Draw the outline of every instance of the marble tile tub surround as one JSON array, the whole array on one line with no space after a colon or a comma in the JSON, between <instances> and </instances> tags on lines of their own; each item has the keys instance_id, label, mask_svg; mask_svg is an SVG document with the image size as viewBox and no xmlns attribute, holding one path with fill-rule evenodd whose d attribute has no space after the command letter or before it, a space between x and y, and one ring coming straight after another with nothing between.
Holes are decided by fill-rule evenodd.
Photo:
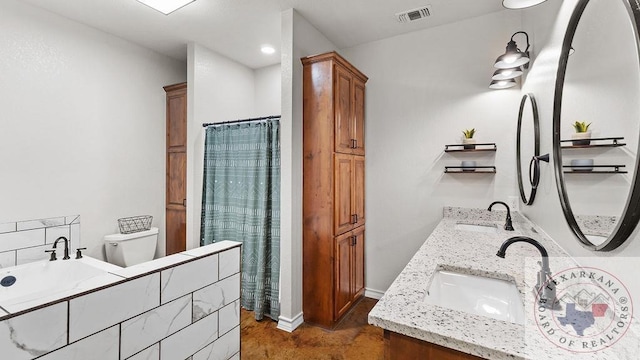
<instances>
[{"instance_id":1,"label":"marble tile tub surround","mask_svg":"<svg viewBox=\"0 0 640 360\"><path fill-rule=\"evenodd\" d=\"M41 305L32 311L0 317L0 357L15 360L39 359L48 360L85 360L91 358L108 360L143 359L169 360L190 358L197 359L226 359L239 358L240 345L239 316L240 270L240 242L224 241L191 251L184 252L127 268L112 269L122 280L78 295ZM172 297L161 300L161 292L169 290ZM185 273L184 269L194 269L205 273ZM209 280L205 283L200 280L201 275Z\"/></svg>"},{"instance_id":2,"label":"marble tile tub surround","mask_svg":"<svg viewBox=\"0 0 640 360\"><path fill-rule=\"evenodd\" d=\"M4 268L41 260L47 259L49 255L43 251L51 248L53 243L58 237L63 236L71 241L70 249L74 249L80 246L80 215L72 215L41 219L12 222L0 224L0 268Z\"/></svg>"},{"instance_id":3,"label":"marble tile tub surround","mask_svg":"<svg viewBox=\"0 0 640 360\"><path fill-rule=\"evenodd\" d=\"M9 313L14 314L30 310L36 307L49 304L67 298L81 294L94 289L112 284L123 280L123 276L115 275L110 272L122 268L87 256L80 259L63 260L53 261L43 260L8 268L0 269L0 278L9 275L16 277L16 286L4 287L0 288L0 308Z\"/></svg>"},{"instance_id":4,"label":"marble tile tub surround","mask_svg":"<svg viewBox=\"0 0 640 360\"><path fill-rule=\"evenodd\" d=\"M536 268L529 268L536 262L524 260L540 258L539 251L529 244L517 243L509 247L505 260L497 257L496 253L503 241L512 236L527 236L538 240L549 251L551 271L576 265L564 251L538 227L519 213L512 213L514 231L503 230L505 212L489 212L483 209L470 209L446 207L441 221L369 314L369 323L384 329L488 359L526 359L565 358L569 353L556 347L541 336L532 336L531 332L525 333L525 326L423 303L432 276L438 269L447 268L475 275L501 278L514 281L524 300L535 284ZM481 225L496 225L497 234L464 231L455 229L456 223L467 223ZM616 346L617 353L607 353L607 359L629 359L628 349ZM583 354L582 359L600 359L603 353ZM527 318L527 326L536 320Z\"/></svg>"}]
</instances>

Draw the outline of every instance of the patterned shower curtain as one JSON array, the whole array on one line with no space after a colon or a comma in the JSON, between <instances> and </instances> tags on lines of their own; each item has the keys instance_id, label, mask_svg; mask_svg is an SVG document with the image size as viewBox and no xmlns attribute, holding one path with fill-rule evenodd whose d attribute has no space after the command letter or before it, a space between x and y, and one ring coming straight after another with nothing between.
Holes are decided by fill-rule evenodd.
<instances>
[{"instance_id":1,"label":"patterned shower curtain","mask_svg":"<svg viewBox=\"0 0 640 360\"><path fill-rule=\"evenodd\" d=\"M280 164L279 119L258 122L252 122L214 126L209 126L206 130L201 228L201 246L228 239L243 242L242 254L241 305L245 308L255 312L255 318L260 321L265 315L277 321L280 309L279 299L280 239Z\"/></svg>"}]
</instances>

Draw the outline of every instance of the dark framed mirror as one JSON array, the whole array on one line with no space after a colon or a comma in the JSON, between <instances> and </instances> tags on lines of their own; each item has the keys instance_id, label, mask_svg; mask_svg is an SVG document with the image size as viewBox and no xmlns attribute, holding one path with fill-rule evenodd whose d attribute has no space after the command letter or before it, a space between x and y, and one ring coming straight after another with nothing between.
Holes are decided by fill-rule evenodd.
<instances>
[{"instance_id":1,"label":"dark framed mirror","mask_svg":"<svg viewBox=\"0 0 640 360\"><path fill-rule=\"evenodd\" d=\"M572 14L563 42L555 86L553 118L553 152L556 183L564 215L571 230L584 247L597 251L610 251L622 245L634 231L640 219L640 179L637 175L639 167L638 162L640 129L640 62L639 45L640 9L634 0L579 0Z\"/></svg>"},{"instance_id":2,"label":"dark framed mirror","mask_svg":"<svg viewBox=\"0 0 640 360\"><path fill-rule=\"evenodd\" d=\"M540 161L544 161L548 162L548 155L540 156L540 142L539 119L537 103L533 94L529 93L523 96L521 100L518 117L516 146L517 170L517 176L520 195L522 202L526 205L532 205L535 199L536 193L540 178ZM528 175L524 179L523 167L528 163Z\"/></svg>"}]
</instances>

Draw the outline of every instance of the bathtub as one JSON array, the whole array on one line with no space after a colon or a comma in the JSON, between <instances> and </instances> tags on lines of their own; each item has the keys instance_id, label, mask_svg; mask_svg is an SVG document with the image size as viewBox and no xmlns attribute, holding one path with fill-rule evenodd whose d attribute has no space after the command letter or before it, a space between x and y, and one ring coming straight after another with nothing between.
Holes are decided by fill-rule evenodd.
<instances>
[{"instance_id":1,"label":"bathtub","mask_svg":"<svg viewBox=\"0 0 640 360\"><path fill-rule=\"evenodd\" d=\"M122 280L124 278L113 274L109 271L118 271L120 267L85 256L81 259L77 259L49 261L42 261L6 268L0 269L0 307L9 314L14 313L81 293L81 292Z\"/></svg>"}]
</instances>

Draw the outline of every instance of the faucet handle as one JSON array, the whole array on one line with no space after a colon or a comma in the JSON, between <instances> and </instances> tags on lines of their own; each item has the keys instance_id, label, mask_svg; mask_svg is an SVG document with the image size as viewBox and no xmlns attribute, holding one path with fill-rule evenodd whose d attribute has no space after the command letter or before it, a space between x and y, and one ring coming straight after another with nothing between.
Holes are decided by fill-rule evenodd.
<instances>
[{"instance_id":1,"label":"faucet handle","mask_svg":"<svg viewBox=\"0 0 640 360\"><path fill-rule=\"evenodd\" d=\"M51 253L50 257L50 261L54 261L57 260L56 254L56 250L54 249L50 249L52 250L45 250L45 253Z\"/></svg>"},{"instance_id":2,"label":"faucet handle","mask_svg":"<svg viewBox=\"0 0 640 360\"><path fill-rule=\"evenodd\" d=\"M79 259L83 258L81 251L88 249L85 247L81 248L77 248L76 251L76 255L75 259Z\"/></svg>"},{"instance_id":3,"label":"faucet handle","mask_svg":"<svg viewBox=\"0 0 640 360\"><path fill-rule=\"evenodd\" d=\"M559 300L557 299L556 288L557 282L550 278L543 284L544 288L541 289L540 301L538 302L545 307L551 309L556 309L559 304Z\"/></svg>"}]
</instances>

